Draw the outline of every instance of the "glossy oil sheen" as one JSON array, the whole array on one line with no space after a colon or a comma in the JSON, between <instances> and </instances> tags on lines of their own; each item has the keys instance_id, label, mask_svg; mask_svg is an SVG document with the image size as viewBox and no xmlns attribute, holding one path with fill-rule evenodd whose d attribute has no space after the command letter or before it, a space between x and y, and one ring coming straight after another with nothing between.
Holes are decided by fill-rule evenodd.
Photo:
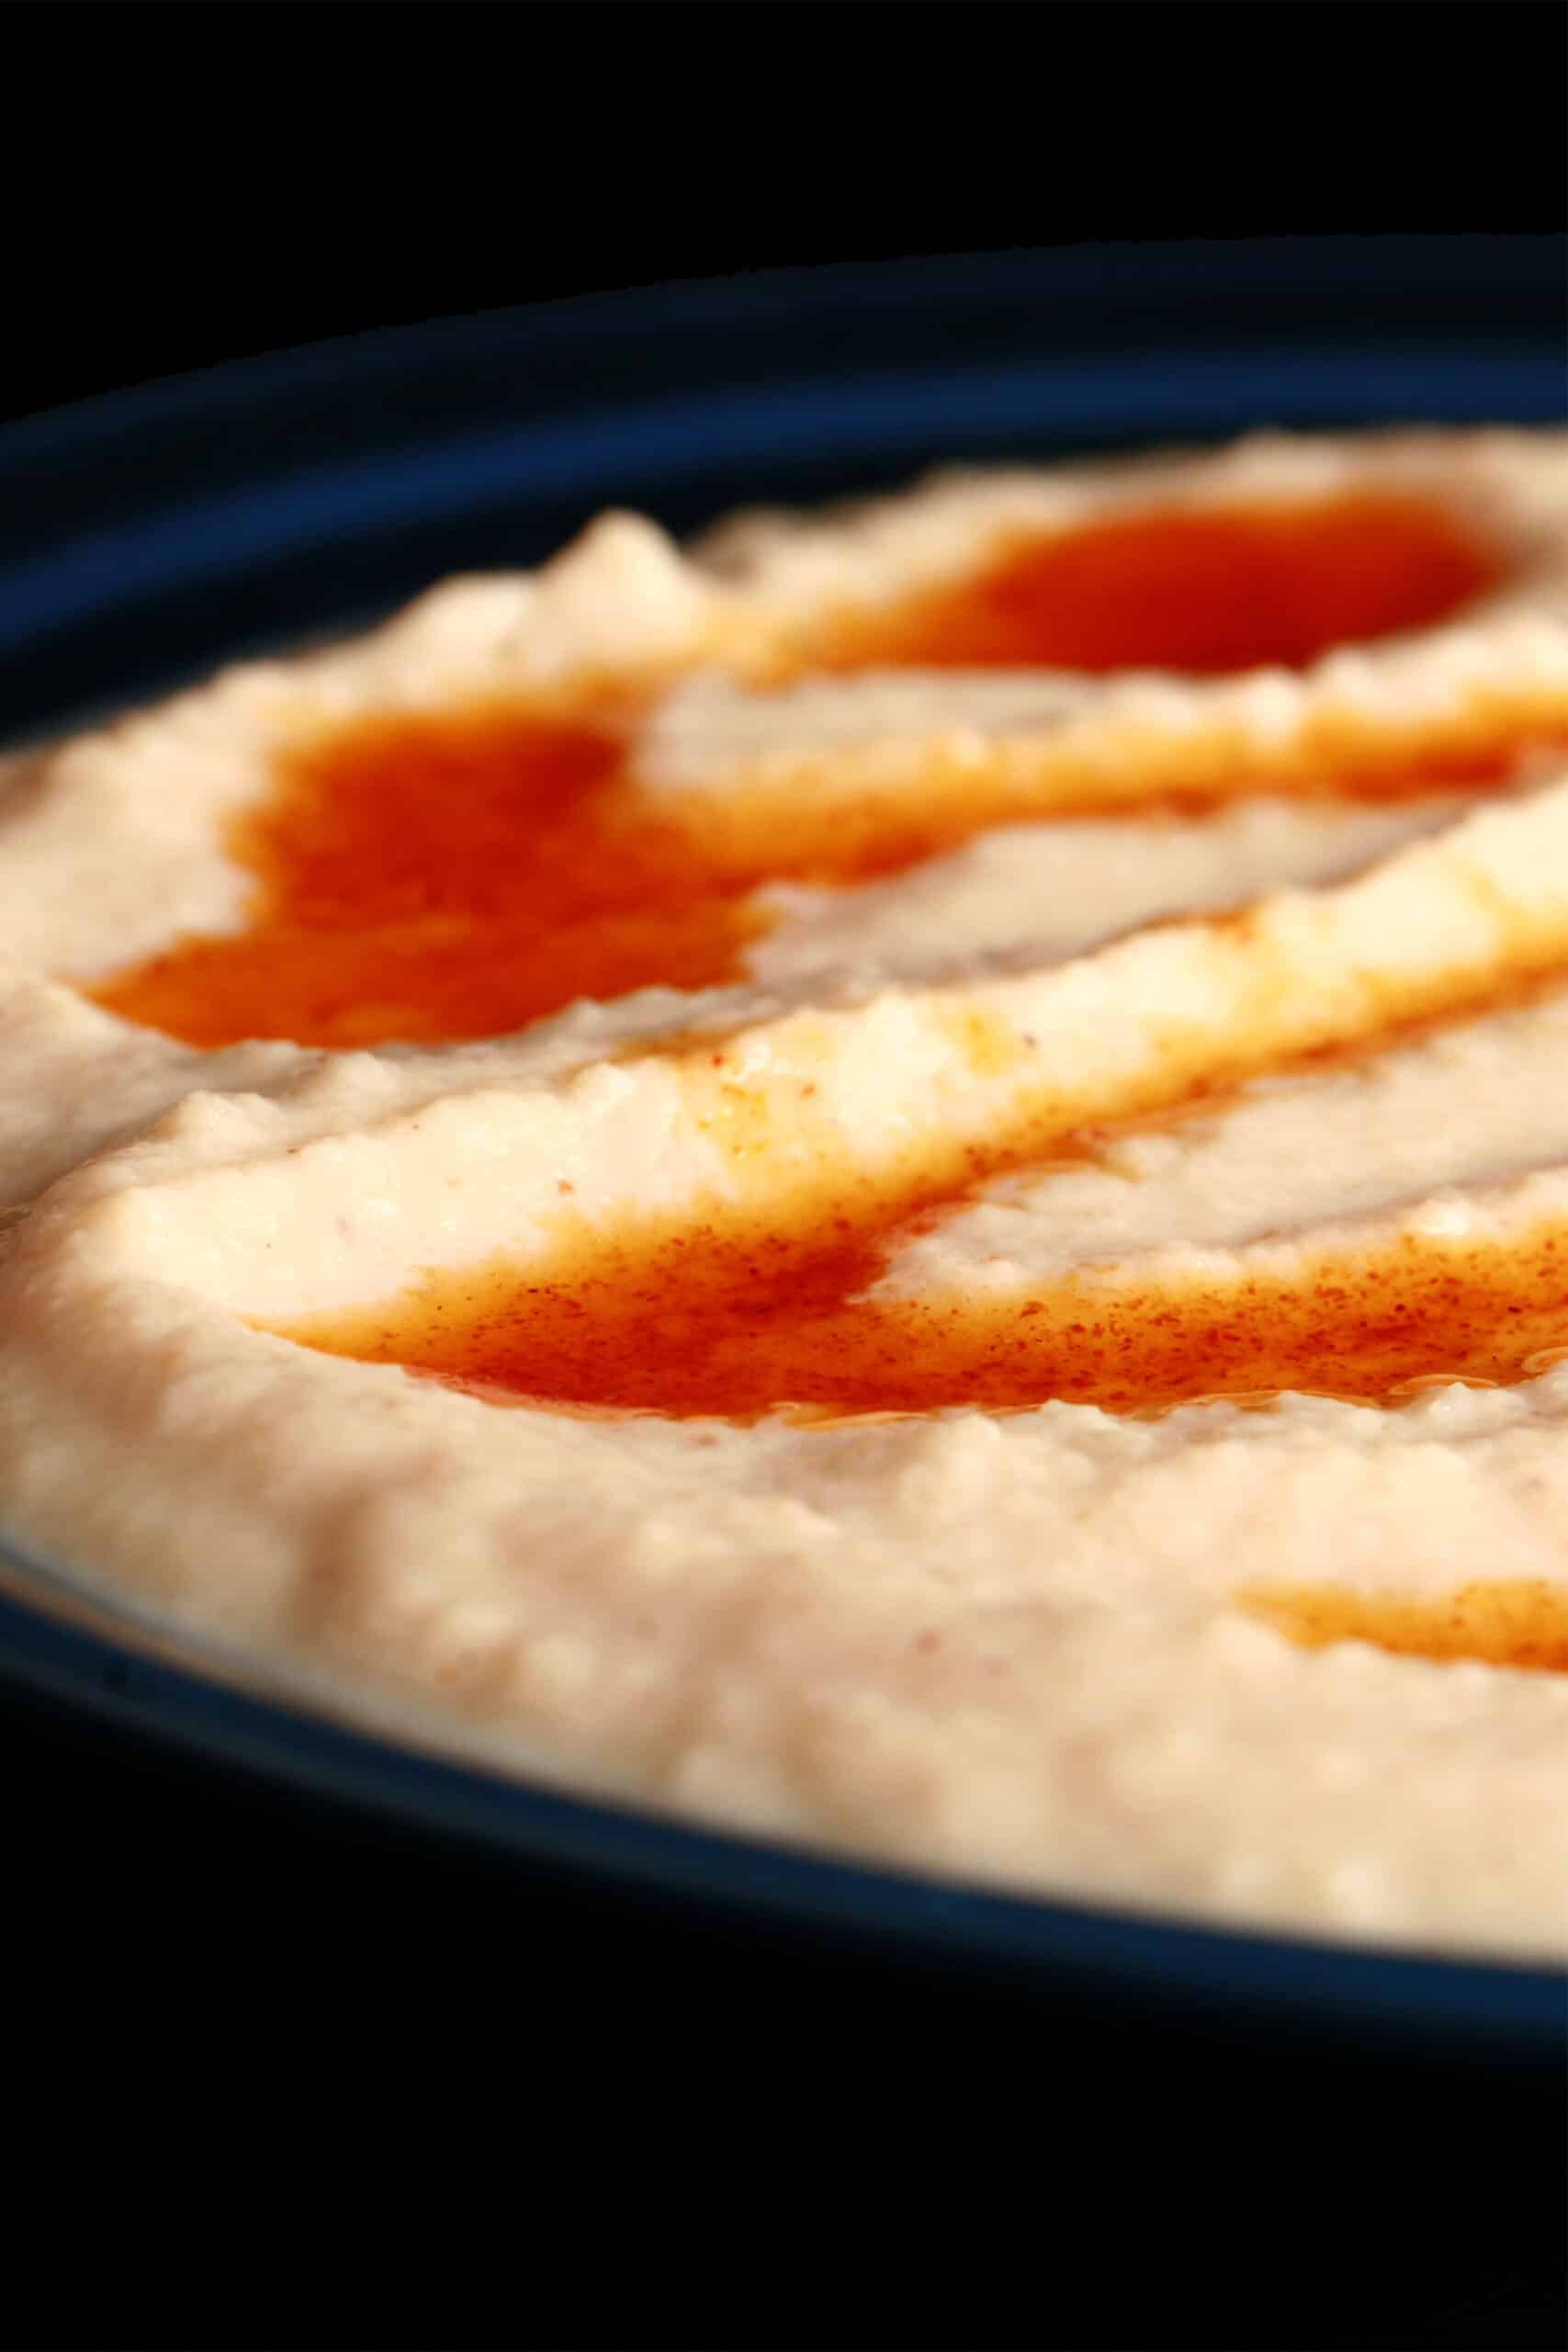
<instances>
[{"instance_id":1,"label":"glossy oil sheen","mask_svg":"<svg viewBox=\"0 0 1568 2352\"><path fill-rule=\"evenodd\" d=\"M964 1405L1015 1411L1058 1400L1120 1414L1162 1412L1192 1399L1231 1397L1252 1405L1296 1390L1371 1405L1398 1405L1436 1381L1516 1382L1568 1340L1568 1237L1551 1227L1483 1242L1404 1238L1390 1249L1305 1255L1292 1272L1214 1281L1060 1280L998 1301L970 1293L931 1297L878 1296L874 1288L898 1240L930 1222L932 1204L848 1187L802 1231L701 1219L592 1232L563 1210L558 1249L525 1270L509 1258L431 1277L393 1305L291 1328L315 1346L368 1360L398 1362L468 1385L553 1404L745 1419L796 1406L833 1417L925 1413Z\"/></svg>"},{"instance_id":2,"label":"glossy oil sheen","mask_svg":"<svg viewBox=\"0 0 1568 2352\"><path fill-rule=\"evenodd\" d=\"M1370 641L1447 619L1497 582L1498 566L1488 551L1450 517L1419 497L1368 492L1325 500L1134 511L1055 534L1011 539L983 570L877 613L843 620L813 653L825 666L1047 667L1094 673L1149 668L1209 677L1261 667L1302 668L1337 644Z\"/></svg>"}]
</instances>

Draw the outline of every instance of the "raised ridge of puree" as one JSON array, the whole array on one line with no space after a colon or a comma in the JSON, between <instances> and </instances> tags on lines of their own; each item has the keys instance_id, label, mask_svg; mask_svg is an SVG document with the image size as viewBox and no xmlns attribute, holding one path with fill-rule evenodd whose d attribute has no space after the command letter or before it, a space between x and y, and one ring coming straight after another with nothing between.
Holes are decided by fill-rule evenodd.
<instances>
[{"instance_id":1,"label":"raised ridge of puree","mask_svg":"<svg viewBox=\"0 0 1568 2352\"><path fill-rule=\"evenodd\" d=\"M1360 1594L1335 1586L1256 1587L1238 1596L1250 1612L1307 1648L1355 1639L1391 1652L1439 1661L1466 1659L1535 1670L1568 1671L1568 1591L1540 1579L1476 1580L1437 1600L1388 1593Z\"/></svg>"},{"instance_id":2,"label":"raised ridge of puree","mask_svg":"<svg viewBox=\"0 0 1568 2352\"><path fill-rule=\"evenodd\" d=\"M651 984L693 989L744 978L744 949L767 925L750 895L769 880L846 885L905 869L1002 820L1089 812L1134 817L1268 785L1255 760L1194 736L1180 752L1153 743L1141 771L1112 759L1108 775L1043 773L1026 783L969 762L956 777L933 758L930 778L888 796L818 799L761 785L721 795L662 796L642 789L629 770L626 735L611 719L487 704L442 713L378 718L330 732L280 762L275 792L231 824L227 848L258 882L246 927L233 934L188 938L86 991L109 1012L208 1048L260 1036L345 1049L392 1040L430 1044L505 1034L584 996L605 1001ZM1440 789L1504 786L1535 749L1568 735L1568 714L1529 705L1472 713L1445 729L1342 730L1289 762L1278 784L1301 797L1386 799Z\"/></svg>"},{"instance_id":3,"label":"raised ridge of puree","mask_svg":"<svg viewBox=\"0 0 1568 2352\"><path fill-rule=\"evenodd\" d=\"M507 1258L430 1275L391 1304L288 1325L285 1335L330 1352L400 1364L465 1385L551 1405L751 1419L776 1408L803 1408L814 1417L924 1413L964 1405L1016 1411L1056 1399L1126 1415L1224 1396L1252 1403L1302 1390L1368 1404L1397 1404L1435 1381L1513 1382L1568 1344L1568 1236L1552 1227L1476 1238L1402 1235L1387 1247L1303 1250L1291 1271L1142 1280L1100 1270L994 1295L866 1296L901 1238L971 1196L978 1181L1029 1156L1022 1147L974 1155L968 1179L877 1190L848 1184L840 1198L798 1218L632 1221L598 1230L563 1207L556 1249L525 1269Z\"/></svg>"},{"instance_id":4,"label":"raised ridge of puree","mask_svg":"<svg viewBox=\"0 0 1568 2352\"><path fill-rule=\"evenodd\" d=\"M874 613L842 615L806 634L804 658L818 667L1050 667L1100 673L1143 667L1210 676L1265 666L1304 667L1331 648L1424 628L1450 616L1498 582L1501 569L1491 552L1438 505L1409 494L1366 491L1328 499L1209 507L1188 505L1122 514L1049 534L1008 538L981 570Z\"/></svg>"}]
</instances>

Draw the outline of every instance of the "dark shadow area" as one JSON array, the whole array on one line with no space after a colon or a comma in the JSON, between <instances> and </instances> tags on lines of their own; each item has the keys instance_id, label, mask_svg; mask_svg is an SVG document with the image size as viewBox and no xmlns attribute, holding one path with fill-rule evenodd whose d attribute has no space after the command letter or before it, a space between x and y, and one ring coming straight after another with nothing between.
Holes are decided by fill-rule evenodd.
<instances>
[{"instance_id":1,"label":"dark shadow area","mask_svg":"<svg viewBox=\"0 0 1568 2352\"><path fill-rule=\"evenodd\" d=\"M603 2233L668 2229L722 2238L727 2260L639 2284L607 2259L547 2340L591 2346L681 2316L682 2343L1363 2347L1537 2347L1561 2345L1567 2305L1568 2066L1457 2060L1441 2047L1371 2048L1333 2031L1265 2035L1070 1996L1045 1980L736 1922L372 1822L13 1698L0 1715L0 1777L47 1794L21 1810L7 1861L26 2010L86 1990L85 2047L102 2036L116 2110L144 2067L166 2108L220 2066L225 2099L254 2120L281 2113L290 2138L326 2098L346 2156L379 2113L412 2178L513 2152L548 2152L526 2175L531 2209L568 2221L588 2201ZM744 2317L734 2308L730 2254L768 2281Z\"/></svg>"},{"instance_id":2,"label":"dark shadow area","mask_svg":"<svg viewBox=\"0 0 1568 2352\"><path fill-rule=\"evenodd\" d=\"M333 10L302 71L297 10L93 10L90 77L81 74L83 10L28 9L17 15L18 87L71 91L68 122L51 103L14 108L0 178L17 228L8 254L2 418L239 356L438 316L691 277L987 249L1297 234L1553 231L1568 226L1562 92L1568 71L1568 17L1527 0L1465 1L1412 17L1400 0L1329 12L1299 0L1258 9L942 5L899 10L872 6L469 9Z\"/></svg>"}]
</instances>

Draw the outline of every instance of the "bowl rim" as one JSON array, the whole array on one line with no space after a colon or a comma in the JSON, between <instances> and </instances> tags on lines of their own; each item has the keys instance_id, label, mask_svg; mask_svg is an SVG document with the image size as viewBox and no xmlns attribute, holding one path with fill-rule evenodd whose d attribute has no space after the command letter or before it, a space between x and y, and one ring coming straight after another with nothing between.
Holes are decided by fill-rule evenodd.
<instances>
[{"instance_id":1,"label":"bowl rim","mask_svg":"<svg viewBox=\"0 0 1568 2352\"><path fill-rule=\"evenodd\" d=\"M396 515L426 512L458 460L483 472L460 402L444 427L418 404L332 463L332 416L302 465L287 450L272 472L242 449L224 471L223 436L232 419L421 380L434 389L487 366L525 367L552 354L637 350L654 329L676 353L751 328L778 339L808 321L879 321L899 334L911 305L988 320L980 357L898 378L908 399L1019 375L1001 349L1008 316L1055 302L1084 393L1125 376L1134 354L1176 353L1199 386L1261 350L1279 377L1310 367L1323 319L1354 298L1403 300L1416 323L1396 354L1410 383L1443 341L1427 319L1491 317L1497 333L1465 359L1479 387L1491 368L1541 364L1543 302L1568 281L1568 238L1477 235L1264 239L949 255L682 281L395 327L240 359L68 404L0 430L0 489L30 491L30 551L0 573L0 654L25 642L28 616L47 634L122 607L132 579L179 565L196 533L220 548L239 495L270 510L284 541L330 490L349 504L386 493ZM404 1746L276 1688L203 1637L168 1630L17 1546L0 1544L0 1679L141 1738L173 1743L265 1781L616 1884L894 1946L956 1953L1040 1983L1213 2015L1501 2052L1561 2054L1568 1973L1509 1962L1375 1950L1034 1897L772 1843L560 1791ZM508 448L527 440L536 467L545 427L575 435L591 472L600 435L632 433L651 413L636 390L590 414L570 409L570 379L505 430ZM789 380L804 440L852 395L871 438L889 379L815 354ZM773 374L685 393L683 415L728 413L755 435ZM141 467L129 503L107 533L84 488ZM1386 344L1372 331L1335 352L1336 376L1348 382ZM1266 327L1249 334L1235 307L1283 284L1288 296ZM214 458L177 511L170 503L193 442ZM408 456L423 447L443 462L423 476ZM1148 436L1160 402L1139 386ZM1194 322L1213 324L1211 342L1193 348Z\"/></svg>"}]
</instances>

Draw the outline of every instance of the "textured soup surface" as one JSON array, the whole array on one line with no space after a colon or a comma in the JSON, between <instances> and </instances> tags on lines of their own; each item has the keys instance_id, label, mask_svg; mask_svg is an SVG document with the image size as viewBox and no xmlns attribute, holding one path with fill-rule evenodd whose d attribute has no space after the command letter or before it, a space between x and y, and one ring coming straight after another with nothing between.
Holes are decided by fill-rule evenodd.
<instances>
[{"instance_id":1,"label":"textured soup surface","mask_svg":"<svg viewBox=\"0 0 1568 2352\"><path fill-rule=\"evenodd\" d=\"M538 575L453 582L367 639L292 663L253 665L118 727L15 763L1 815L0 1481L21 1534L409 1735L640 1802L937 1870L1192 1915L1457 1949L1568 1956L1568 439L1552 434L1440 433L1250 442L1217 455L946 478L828 516L740 515L687 553L634 517L606 516Z\"/></svg>"}]
</instances>

